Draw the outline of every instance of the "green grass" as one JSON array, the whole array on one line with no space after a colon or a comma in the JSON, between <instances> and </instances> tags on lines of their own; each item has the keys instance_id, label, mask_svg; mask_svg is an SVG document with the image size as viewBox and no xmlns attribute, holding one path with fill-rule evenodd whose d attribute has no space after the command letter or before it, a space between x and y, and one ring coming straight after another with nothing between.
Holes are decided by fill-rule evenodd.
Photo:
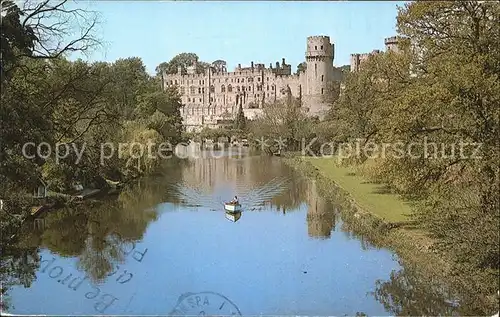
<instances>
[{"instance_id":1,"label":"green grass","mask_svg":"<svg viewBox=\"0 0 500 317\"><path fill-rule=\"evenodd\" d=\"M303 158L317 168L319 173L335 182L339 186L349 193L356 202L362 209L375 215L391 223L407 221L411 210L409 203L402 200L396 194L388 193L384 185L371 183L364 178L356 174L352 168L339 166L336 159L330 158Z\"/></svg>"}]
</instances>

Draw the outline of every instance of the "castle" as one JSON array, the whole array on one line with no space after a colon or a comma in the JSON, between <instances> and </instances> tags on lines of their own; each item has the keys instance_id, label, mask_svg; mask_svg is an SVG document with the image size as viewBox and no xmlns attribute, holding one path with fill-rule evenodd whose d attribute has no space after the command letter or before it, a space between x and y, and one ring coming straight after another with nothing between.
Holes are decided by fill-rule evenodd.
<instances>
[{"instance_id":1,"label":"castle","mask_svg":"<svg viewBox=\"0 0 500 317\"><path fill-rule=\"evenodd\" d=\"M201 74L196 74L196 65L187 68L187 74L183 73L180 66L176 74L163 74L164 82L164 87L177 86L184 106L181 112L186 131L196 131L205 126L213 128L232 122L241 106L246 117L252 120L262 113L263 106L276 101L286 96L289 90L294 97L301 99L301 106L308 115L313 116L323 117L328 106L324 101L324 97L331 82L340 80L341 72L333 67L334 53L334 46L328 36L312 36L307 38L307 43L305 55L306 63L305 69L293 75L291 65L287 64L284 58L274 66L270 64L268 69L262 64L251 62L250 67L242 67L239 63L234 72L228 72L225 63L221 61L216 61Z\"/></svg>"},{"instance_id":2,"label":"castle","mask_svg":"<svg viewBox=\"0 0 500 317\"><path fill-rule=\"evenodd\" d=\"M267 69L264 64L251 62L250 67L242 67L240 63L233 72L228 72L224 61L220 60L216 61L201 74L196 73L197 65L191 65L185 74L180 66L176 74L163 73L164 87L176 86L180 93L183 106L181 113L187 131L198 131L205 126L211 128L221 127L232 123L241 105L246 118L253 119L260 115L265 104L272 103L287 96L288 91L301 101L301 106L308 115L322 118L329 107L324 98L332 82L341 80L342 76L341 70L333 66L334 54L334 45L330 41L330 36L309 36L307 40L305 56L305 68L297 74L292 74L292 67L282 58L281 65L278 61L273 68L272 62ZM351 54L350 63L350 68L352 72L360 70L361 65L370 55L383 53L379 50L375 50L370 53L358 54ZM398 51L398 38L394 36L385 39L385 45L386 51Z\"/></svg>"}]
</instances>

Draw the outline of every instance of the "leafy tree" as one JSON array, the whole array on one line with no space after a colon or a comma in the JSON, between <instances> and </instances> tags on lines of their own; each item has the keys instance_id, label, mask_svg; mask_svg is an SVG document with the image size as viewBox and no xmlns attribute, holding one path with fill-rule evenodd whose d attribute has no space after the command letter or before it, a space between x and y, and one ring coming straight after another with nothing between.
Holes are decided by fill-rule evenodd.
<instances>
[{"instance_id":1,"label":"leafy tree","mask_svg":"<svg viewBox=\"0 0 500 317\"><path fill-rule=\"evenodd\" d=\"M397 157L392 149L372 160L369 176L374 180L387 183L397 192L416 201L414 216L421 228L430 233L437 249L452 262L452 270L456 273L449 280L459 292L479 299L467 304L467 314L490 314L499 309L491 296L498 290L500 239L498 228L500 201L499 174L500 146L498 136L500 129L500 103L499 65L500 47L499 42L500 26L496 22L500 17L500 7L494 2L411 2L399 9L398 28L402 37L399 53L389 52L372 56L364 63L361 71L348 75L340 98L333 104L331 124L336 126L335 138L339 141L347 141L358 138L362 141L393 144L400 142L407 148L412 145L412 156ZM472 157L473 146L459 151L459 143L477 144L477 158ZM368 157L361 157L359 161L364 162Z\"/></svg>"},{"instance_id":2,"label":"leafy tree","mask_svg":"<svg viewBox=\"0 0 500 317\"><path fill-rule=\"evenodd\" d=\"M234 129L240 130L244 130L246 127L246 118L243 111L242 105L240 103L239 107L236 119L235 118Z\"/></svg>"},{"instance_id":3,"label":"leafy tree","mask_svg":"<svg viewBox=\"0 0 500 317\"><path fill-rule=\"evenodd\" d=\"M298 64L296 74L297 75L301 73L306 71L307 67L307 63L305 62L301 62L303 63Z\"/></svg>"},{"instance_id":4,"label":"leafy tree","mask_svg":"<svg viewBox=\"0 0 500 317\"><path fill-rule=\"evenodd\" d=\"M199 57L194 53L182 53L177 55L168 62L164 62L159 64L156 68L157 75L163 72L167 74L178 74L178 67L181 67L183 74L186 74L187 68L196 64L196 73L200 74L205 72L205 71L209 65L208 63L199 61Z\"/></svg>"},{"instance_id":5,"label":"leafy tree","mask_svg":"<svg viewBox=\"0 0 500 317\"><path fill-rule=\"evenodd\" d=\"M212 65L211 65L216 72L220 72L227 71L227 65L226 61L222 60L217 60L213 62Z\"/></svg>"}]
</instances>

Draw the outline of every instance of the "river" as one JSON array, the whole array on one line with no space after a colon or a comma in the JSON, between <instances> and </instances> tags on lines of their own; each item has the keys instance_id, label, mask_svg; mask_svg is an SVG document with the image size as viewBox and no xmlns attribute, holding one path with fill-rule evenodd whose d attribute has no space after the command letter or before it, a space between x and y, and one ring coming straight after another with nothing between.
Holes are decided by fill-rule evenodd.
<instances>
[{"instance_id":1,"label":"river","mask_svg":"<svg viewBox=\"0 0 500 317\"><path fill-rule=\"evenodd\" d=\"M409 284L413 279L390 250L376 248L346 229L334 203L328 202L319 195L314 181L303 178L277 158L246 155L237 159L224 155L217 158L205 158L168 163L162 175L141 180L138 184L121 192L119 196L100 203L48 212L26 230L19 245L18 255L8 259L16 267L10 278L21 282L13 284L6 297L9 313L60 315L74 314L139 315L183 314L188 315L370 315L444 313L447 304L436 299L425 289L419 291ZM238 194L244 210L237 216L224 213L222 201L230 199Z\"/></svg>"}]
</instances>

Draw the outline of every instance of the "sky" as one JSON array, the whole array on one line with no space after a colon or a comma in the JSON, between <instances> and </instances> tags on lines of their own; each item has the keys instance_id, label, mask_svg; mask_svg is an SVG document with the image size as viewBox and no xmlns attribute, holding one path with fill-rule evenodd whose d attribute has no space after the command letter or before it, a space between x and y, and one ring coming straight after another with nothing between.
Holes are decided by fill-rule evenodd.
<instances>
[{"instance_id":1,"label":"sky","mask_svg":"<svg viewBox=\"0 0 500 317\"><path fill-rule=\"evenodd\" d=\"M220 59L225 60L229 71L233 71L240 62L244 68L252 62L268 65L284 58L294 71L299 63L305 60L306 37L314 35L327 35L335 45L334 66L349 65L350 54L369 52L375 49L384 49L384 38L396 35L397 5L402 6L404 2L370 2L366 1L316 2L232 1L228 2L210 1L169 2L157 1L114 1L84 2L83 7L100 12L101 20L99 27L99 36L105 41L105 48L95 52L90 56L90 60L103 60L112 62L117 59L135 56L141 57L149 72L153 73L156 66L162 62L167 62L179 53L188 52L196 53L201 61L210 62Z\"/></svg>"}]
</instances>

